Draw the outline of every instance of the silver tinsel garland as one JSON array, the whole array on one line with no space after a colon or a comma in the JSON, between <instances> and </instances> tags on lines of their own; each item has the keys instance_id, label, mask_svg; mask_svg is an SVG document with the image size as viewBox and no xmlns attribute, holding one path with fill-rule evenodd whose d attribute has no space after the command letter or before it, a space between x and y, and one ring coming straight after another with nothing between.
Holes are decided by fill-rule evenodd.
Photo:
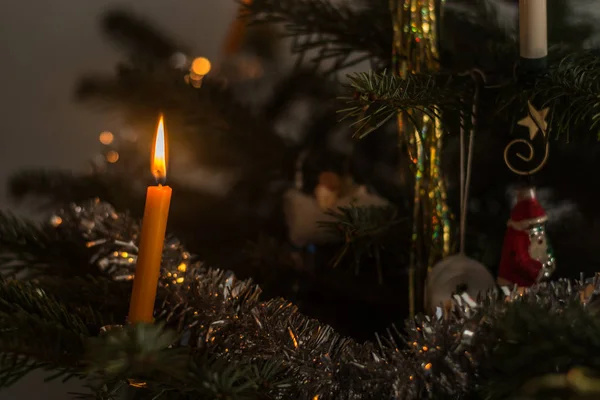
<instances>
[{"instance_id":1,"label":"silver tinsel garland","mask_svg":"<svg viewBox=\"0 0 600 400\"><path fill-rule=\"evenodd\" d=\"M376 335L375 342L361 344L337 334L332 328L300 314L295 306L283 299L260 300L260 288L248 280L237 280L233 274L203 267L177 240L170 238L165 243L160 283L165 300L156 306L156 319L165 321L181 333L180 345L206 349L213 356L241 365L254 365L262 361L277 361L286 367L293 379L288 384L272 388L272 399L396 399L401 400L465 398L476 390L480 371L496 343L491 331L494 321L511 302L534 302L558 312L567 304L578 302L585 306L598 296L597 283L561 281L540 284L525 291L490 292L486 298L475 301L466 294L456 295L451 309L438 311L435 316L422 316L408 322L403 333L393 327L384 335ZM96 250L90 262L115 281L130 280L134 277L139 224L126 215L117 214L111 206L97 200L84 205L74 205L51 218L54 228L76 231L86 240L86 246Z\"/></svg>"}]
</instances>

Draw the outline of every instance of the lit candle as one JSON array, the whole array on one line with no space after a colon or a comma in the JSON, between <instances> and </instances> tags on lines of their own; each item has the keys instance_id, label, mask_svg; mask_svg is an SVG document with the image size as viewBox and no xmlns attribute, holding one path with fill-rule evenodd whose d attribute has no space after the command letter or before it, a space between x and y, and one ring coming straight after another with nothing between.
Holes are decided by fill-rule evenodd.
<instances>
[{"instance_id":1,"label":"lit candle","mask_svg":"<svg viewBox=\"0 0 600 400\"><path fill-rule=\"evenodd\" d=\"M519 20L520 42L520 52L521 64L525 70L540 70L546 67L548 51L547 34L547 0L519 0Z\"/></svg>"},{"instance_id":2,"label":"lit candle","mask_svg":"<svg viewBox=\"0 0 600 400\"><path fill-rule=\"evenodd\" d=\"M128 319L130 323L145 322L150 324L153 320L153 313L161 264L162 254L172 190L167 186L163 186L166 178L167 148L165 138L163 117L161 116L158 124L151 161L151 170L157 181L157 186L148 187L144 214L142 224L138 256Z\"/></svg>"}]
</instances>

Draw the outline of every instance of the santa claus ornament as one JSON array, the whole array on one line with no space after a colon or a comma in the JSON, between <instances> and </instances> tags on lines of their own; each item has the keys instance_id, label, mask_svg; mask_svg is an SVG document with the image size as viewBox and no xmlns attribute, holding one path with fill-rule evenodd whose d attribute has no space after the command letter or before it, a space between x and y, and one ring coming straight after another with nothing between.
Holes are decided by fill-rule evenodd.
<instances>
[{"instance_id":1,"label":"santa claus ornament","mask_svg":"<svg viewBox=\"0 0 600 400\"><path fill-rule=\"evenodd\" d=\"M519 191L516 204L512 210L504 241L497 283L502 286L510 286L529 287L551 276L555 269L556 263L552 249L547 239L546 230L547 214L536 198L535 188L527 188Z\"/></svg>"}]
</instances>

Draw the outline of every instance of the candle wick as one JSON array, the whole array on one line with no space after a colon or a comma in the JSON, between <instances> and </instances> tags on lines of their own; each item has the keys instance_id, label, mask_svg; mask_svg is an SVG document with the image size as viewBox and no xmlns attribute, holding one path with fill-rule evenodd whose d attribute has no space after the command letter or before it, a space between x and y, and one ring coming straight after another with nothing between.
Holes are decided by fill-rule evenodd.
<instances>
[{"instance_id":1,"label":"candle wick","mask_svg":"<svg viewBox=\"0 0 600 400\"><path fill-rule=\"evenodd\" d=\"M156 175L155 175L158 186L163 186L165 183L166 185L166 176L163 174L162 174L160 170L156 170Z\"/></svg>"}]
</instances>

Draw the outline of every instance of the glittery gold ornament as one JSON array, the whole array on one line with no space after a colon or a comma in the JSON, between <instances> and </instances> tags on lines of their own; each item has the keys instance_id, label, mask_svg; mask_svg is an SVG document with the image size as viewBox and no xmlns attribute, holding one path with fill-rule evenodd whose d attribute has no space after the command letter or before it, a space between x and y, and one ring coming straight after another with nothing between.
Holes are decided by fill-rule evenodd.
<instances>
[{"instance_id":1,"label":"glittery gold ornament","mask_svg":"<svg viewBox=\"0 0 600 400\"><path fill-rule=\"evenodd\" d=\"M447 204L445 184L440 171L440 155L442 147L442 130L440 121L436 118L431 118L425 113L416 110L398 115L399 140L408 148L414 179L414 204L412 244L409 272L409 304L411 316L418 307L417 299L423 299L424 278L428 269L450 252L450 214ZM399 76L403 77L409 74L430 72L439 69L438 61L437 30L438 19L437 0L391 0L390 5L394 21L394 39L393 54L394 70Z\"/></svg>"}]
</instances>

